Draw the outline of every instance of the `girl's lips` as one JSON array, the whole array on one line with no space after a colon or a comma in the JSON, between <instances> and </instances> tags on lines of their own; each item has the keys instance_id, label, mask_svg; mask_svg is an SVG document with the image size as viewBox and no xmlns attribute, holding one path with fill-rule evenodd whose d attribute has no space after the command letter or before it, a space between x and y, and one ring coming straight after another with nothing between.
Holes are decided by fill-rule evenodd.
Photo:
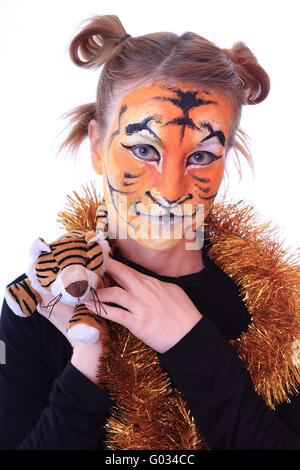
<instances>
[{"instance_id":1,"label":"girl's lips","mask_svg":"<svg viewBox=\"0 0 300 470\"><path fill-rule=\"evenodd\" d=\"M154 227L156 225L162 226L177 227L175 226L182 227L184 223L189 225L192 223L193 217L191 216L179 216L175 215L172 213L167 213L163 215L154 216L137 211L136 214L139 217L145 217L146 220L151 227L152 223Z\"/></svg>"},{"instance_id":2,"label":"girl's lips","mask_svg":"<svg viewBox=\"0 0 300 470\"><path fill-rule=\"evenodd\" d=\"M164 211L164 213L156 215L151 213L150 214L145 212L140 211L137 207L137 204L135 204L134 209L135 215L139 216L143 216L156 220L161 220L165 219L170 218L170 220L179 219L183 219L186 217L190 218L195 216L197 214L198 210L197 206L192 214L187 214L179 215L175 213L170 210ZM182 212L181 209L180 212Z\"/></svg>"}]
</instances>

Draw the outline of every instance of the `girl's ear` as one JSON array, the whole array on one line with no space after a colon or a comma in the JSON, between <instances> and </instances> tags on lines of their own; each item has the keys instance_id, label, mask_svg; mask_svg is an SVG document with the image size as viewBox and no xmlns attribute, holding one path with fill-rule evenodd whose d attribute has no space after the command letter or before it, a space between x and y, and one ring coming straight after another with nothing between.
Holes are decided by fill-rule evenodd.
<instances>
[{"instance_id":1,"label":"girl's ear","mask_svg":"<svg viewBox=\"0 0 300 470\"><path fill-rule=\"evenodd\" d=\"M100 151L101 143L100 131L98 122L94 119L89 122L88 130L88 134L90 141L90 148L91 152L92 164L93 168L97 174L102 175L102 156Z\"/></svg>"}]
</instances>

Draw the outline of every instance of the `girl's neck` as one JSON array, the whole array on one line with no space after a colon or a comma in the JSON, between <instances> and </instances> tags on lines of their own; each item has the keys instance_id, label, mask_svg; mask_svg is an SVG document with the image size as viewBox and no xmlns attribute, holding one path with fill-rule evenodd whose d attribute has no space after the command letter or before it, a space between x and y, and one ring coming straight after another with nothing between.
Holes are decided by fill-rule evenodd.
<instances>
[{"instance_id":1,"label":"girl's neck","mask_svg":"<svg viewBox=\"0 0 300 470\"><path fill-rule=\"evenodd\" d=\"M117 239L116 244L123 257L156 273L163 276L178 277L198 272L204 268L202 253L201 249L187 250L186 247L186 241L183 240L170 250L161 251L148 249L143 247L130 238L125 239Z\"/></svg>"}]
</instances>

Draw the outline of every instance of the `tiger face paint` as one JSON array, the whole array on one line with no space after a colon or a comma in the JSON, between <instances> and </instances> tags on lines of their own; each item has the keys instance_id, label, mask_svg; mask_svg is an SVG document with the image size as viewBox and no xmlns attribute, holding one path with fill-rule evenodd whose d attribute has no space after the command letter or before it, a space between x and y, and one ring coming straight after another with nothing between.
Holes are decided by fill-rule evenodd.
<instances>
[{"instance_id":1,"label":"tiger face paint","mask_svg":"<svg viewBox=\"0 0 300 470\"><path fill-rule=\"evenodd\" d=\"M132 90L123 97L109 131L103 150L102 159L104 182L104 192L109 211L110 220L114 220L123 232L145 247L158 250L170 249L186 236L188 230L194 232L203 222L217 194L223 177L228 136L233 120L231 105L227 97L202 89L198 89L188 84L180 83L170 86L156 83Z\"/></svg>"}]
</instances>

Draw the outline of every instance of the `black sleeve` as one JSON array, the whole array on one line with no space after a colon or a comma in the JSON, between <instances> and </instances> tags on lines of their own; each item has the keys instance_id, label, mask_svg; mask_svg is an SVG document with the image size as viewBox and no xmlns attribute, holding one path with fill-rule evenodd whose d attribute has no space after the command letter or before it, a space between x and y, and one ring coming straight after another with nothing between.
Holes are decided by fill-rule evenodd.
<instances>
[{"instance_id":1,"label":"black sleeve","mask_svg":"<svg viewBox=\"0 0 300 470\"><path fill-rule=\"evenodd\" d=\"M213 450L300 450L300 422L298 418L298 425L289 425L289 417L293 416L293 412L283 414L279 417L275 412L269 409L263 400L255 392L248 372L236 354L233 348L218 329L207 317L203 317L188 334L183 337L178 343L165 353L158 355L162 364L168 372L176 387L182 391L200 432Z\"/></svg>"},{"instance_id":2,"label":"black sleeve","mask_svg":"<svg viewBox=\"0 0 300 470\"><path fill-rule=\"evenodd\" d=\"M87 378L70 363L69 358L62 358L62 344L67 341L59 331L38 313L34 313L30 318L20 318L13 313L4 300L0 321L0 338L5 347L5 363L0 364L0 449L28 449L32 450L63 449L91 449L104 438L103 424L108 408L108 394ZM61 369L58 376L56 367L58 363ZM51 338L51 344L45 340L47 336ZM50 357L56 363L55 368L51 363ZM51 351L46 350L51 346Z\"/></svg>"}]
</instances>

